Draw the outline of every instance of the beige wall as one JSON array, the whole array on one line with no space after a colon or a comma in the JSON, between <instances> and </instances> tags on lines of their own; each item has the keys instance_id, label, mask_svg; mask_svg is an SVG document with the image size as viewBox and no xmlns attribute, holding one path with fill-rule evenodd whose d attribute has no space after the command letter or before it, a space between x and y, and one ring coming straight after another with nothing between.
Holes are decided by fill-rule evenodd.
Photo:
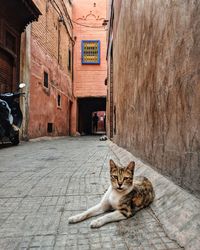
<instances>
[{"instance_id":1,"label":"beige wall","mask_svg":"<svg viewBox=\"0 0 200 250\"><path fill-rule=\"evenodd\" d=\"M114 33L114 102L116 109L117 132L114 136L114 141L148 162L182 186L187 188L196 193L200 193L200 74L200 31L199 27L200 19L200 2L196 1L169 0L161 1L150 0L140 1L123 0L119 18L114 18L114 25L116 29Z\"/></svg>"}]
</instances>

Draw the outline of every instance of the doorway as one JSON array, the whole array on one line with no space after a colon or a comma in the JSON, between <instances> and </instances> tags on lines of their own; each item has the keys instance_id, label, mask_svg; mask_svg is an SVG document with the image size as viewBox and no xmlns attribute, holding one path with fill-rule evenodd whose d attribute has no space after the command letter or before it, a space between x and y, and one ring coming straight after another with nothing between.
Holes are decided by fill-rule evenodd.
<instances>
[{"instance_id":1,"label":"doorway","mask_svg":"<svg viewBox=\"0 0 200 250\"><path fill-rule=\"evenodd\" d=\"M90 98L78 98L78 130L81 135L101 134L105 134L104 125L104 121L103 119L105 115L106 109L106 98L104 97L92 97ZM98 123L97 128L98 129L94 130L93 122L93 118L95 113L97 114L98 118Z\"/></svg>"},{"instance_id":2,"label":"doorway","mask_svg":"<svg viewBox=\"0 0 200 250\"><path fill-rule=\"evenodd\" d=\"M92 134L106 134L106 112L104 111L96 111L92 113L92 120L91 118L92 124Z\"/></svg>"}]
</instances>

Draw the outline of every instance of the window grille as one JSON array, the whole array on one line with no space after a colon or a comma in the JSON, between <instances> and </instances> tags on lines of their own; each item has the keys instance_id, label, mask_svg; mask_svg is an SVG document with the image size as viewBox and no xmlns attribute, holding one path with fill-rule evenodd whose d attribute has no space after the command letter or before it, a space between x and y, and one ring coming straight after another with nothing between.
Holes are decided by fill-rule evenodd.
<instances>
[{"instance_id":1,"label":"window grille","mask_svg":"<svg viewBox=\"0 0 200 250\"><path fill-rule=\"evenodd\" d=\"M83 40L82 43L82 64L100 64L100 41L98 40Z\"/></svg>"}]
</instances>

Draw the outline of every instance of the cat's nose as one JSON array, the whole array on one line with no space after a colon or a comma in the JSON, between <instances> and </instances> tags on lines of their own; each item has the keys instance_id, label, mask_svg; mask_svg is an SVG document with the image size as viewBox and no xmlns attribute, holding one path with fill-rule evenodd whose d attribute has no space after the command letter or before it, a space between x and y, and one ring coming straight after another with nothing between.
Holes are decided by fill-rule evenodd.
<instances>
[{"instance_id":1,"label":"cat's nose","mask_svg":"<svg viewBox=\"0 0 200 250\"><path fill-rule=\"evenodd\" d=\"M119 187L123 186L122 185L122 183L118 183Z\"/></svg>"}]
</instances>

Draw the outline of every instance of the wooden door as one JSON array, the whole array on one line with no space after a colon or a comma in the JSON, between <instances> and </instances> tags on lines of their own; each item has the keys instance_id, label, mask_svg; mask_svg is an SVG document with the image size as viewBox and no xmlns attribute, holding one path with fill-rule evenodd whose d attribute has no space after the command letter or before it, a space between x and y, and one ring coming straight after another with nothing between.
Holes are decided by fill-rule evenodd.
<instances>
[{"instance_id":1,"label":"wooden door","mask_svg":"<svg viewBox=\"0 0 200 250\"><path fill-rule=\"evenodd\" d=\"M2 49L0 49L0 93L11 92L13 91L13 59L7 52Z\"/></svg>"}]
</instances>

